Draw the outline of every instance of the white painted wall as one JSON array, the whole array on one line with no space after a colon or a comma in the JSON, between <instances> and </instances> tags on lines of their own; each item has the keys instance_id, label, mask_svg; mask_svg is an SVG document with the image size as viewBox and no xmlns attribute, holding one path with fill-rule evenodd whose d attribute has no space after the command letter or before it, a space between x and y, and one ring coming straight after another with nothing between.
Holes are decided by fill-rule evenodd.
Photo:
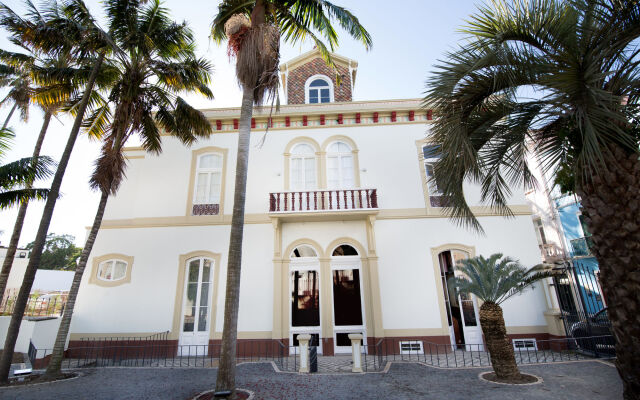
<instances>
[{"instance_id":1,"label":"white painted wall","mask_svg":"<svg viewBox=\"0 0 640 400\"><path fill-rule=\"evenodd\" d=\"M18 337L14 349L15 352L27 353L29 348L30 339L38 350L53 349L57 333L61 319L57 317L50 319L23 319L20 328ZM0 340L4 342L10 322L12 316L0 316Z\"/></svg>"}]
</instances>

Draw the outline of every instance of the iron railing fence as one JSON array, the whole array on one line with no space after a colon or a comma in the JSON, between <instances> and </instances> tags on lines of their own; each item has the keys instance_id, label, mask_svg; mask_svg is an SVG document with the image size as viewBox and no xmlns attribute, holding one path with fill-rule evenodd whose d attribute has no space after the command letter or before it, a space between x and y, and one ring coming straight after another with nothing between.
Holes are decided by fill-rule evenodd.
<instances>
[{"instance_id":1,"label":"iron railing fence","mask_svg":"<svg viewBox=\"0 0 640 400\"><path fill-rule=\"evenodd\" d=\"M62 368L68 369L77 368L108 367L181 367L200 368L217 367L221 351L222 344L192 345L180 345L160 340L134 341L128 342L124 341L118 342L109 340L95 341L90 340L69 347L62 362ZM257 361L273 361L280 365L285 362L287 347L279 341L249 340L244 340L237 343L236 356L238 362ZM30 345L29 356L35 369L45 368L48 363L53 349L37 349Z\"/></svg>"},{"instance_id":2,"label":"iron railing fence","mask_svg":"<svg viewBox=\"0 0 640 400\"><path fill-rule=\"evenodd\" d=\"M396 338L384 338L380 347L376 347L377 354L380 358L379 365L392 361L407 361L420 362L443 368L478 367L491 367L491 358L485 346L480 344L466 344L462 346L429 342L430 341ZM532 338L516 339L509 340L514 349L516 361L519 365L584 360L594 358L611 358L615 357L613 336L609 335L582 337L578 339L569 337L556 339L537 340Z\"/></svg>"},{"instance_id":3,"label":"iron railing fence","mask_svg":"<svg viewBox=\"0 0 640 400\"><path fill-rule=\"evenodd\" d=\"M30 297L27 303L24 315L30 317L36 317L59 316L63 313L67 301L65 295L58 295L50 297L41 296L35 297ZM14 310L17 296L5 296L0 303L0 315L11 315Z\"/></svg>"},{"instance_id":4,"label":"iron railing fence","mask_svg":"<svg viewBox=\"0 0 640 400\"><path fill-rule=\"evenodd\" d=\"M84 342L107 342L113 344L119 344L119 342L146 342L163 341L168 339L169 331L160 332L152 334L145 336L128 336L130 337L117 336L109 337L111 336L97 337L84 337L79 339L79 341Z\"/></svg>"}]
</instances>

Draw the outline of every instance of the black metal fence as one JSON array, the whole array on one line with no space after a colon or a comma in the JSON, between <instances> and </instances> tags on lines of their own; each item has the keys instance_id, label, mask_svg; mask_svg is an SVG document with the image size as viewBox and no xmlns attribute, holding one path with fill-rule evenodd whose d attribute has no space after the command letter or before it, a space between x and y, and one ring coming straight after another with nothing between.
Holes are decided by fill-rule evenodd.
<instances>
[{"instance_id":1,"label":"black metal fence","mask_svg":"<svg viewBox=\"0 0 640 400\"><path fill-rule=\"evenodd\" d=\"M601 287L599 273L589 261L584 259L572 259L559 268L561 273L554 278L554 284L561 311L561 316L567 337L573 338L583 349L593 352L595 356L608 356L615 353L615 343L606 307L606 301ZM604 343L596 342L590 337L607 337L611 337Z\"/></svg>"},{"instance_id":2,"label":"black metal fence","mask_svg":"<svg viewBox=\"0 0 640 400\"><path fill-rule=\"evenodd\" d=\"M66 295L54 295L50 296L46 295L41 295L43 296L30 297L26 306L24 315L34 317L59 316L63 313L66 302ZM17 297L18 296L5 296L0 303L0 315L10 315L13 313Z\"/></svg>"},{"instance_id":3,"label":"black metal fence","mask_svg":"<svg viewBox=\"0 0 640 400\"><path fill-rule=\"evenodd\" d=\"M389 361L407 361L420 362L442 368L481 367L491 366L491 358L484 345L478 344L467 344L461 347L456 345L435 343L422 340L410 340L398 338L385 338L380 345L375 348L375 355L379 357L379 365ZM569 338L538 340L533 338L515 339L509 340L514 349L516 361L519 365L573 361L590 359L595 357L602 358L613 358L615 354L612 350L613 336L600 336L584 337L579 339ZM599 352L594 352L592 348L598 348Z\"/></svg>"},{"instance_id":4,"label":"black metal fence","mask_svg":"<svg viewBox=\"0 0 640 400\"><path fill-rule=\"evenodd\" d=\"M142 338L137 337L125 338L87 338L71 342L62 363L62 368L121 367L217 367L221 350L221 344L193 345L179 345L174 341L167 340L168 333L165 332ZM282 366L287 366L288 361L288 347L279 341L251 340L242 340L237 343L236 356L238 362L257 361L273 361ZM29 356L34 369L44 368L48 364L52 349L37 349L30 343Z\"/></svg>"}]
</instances>

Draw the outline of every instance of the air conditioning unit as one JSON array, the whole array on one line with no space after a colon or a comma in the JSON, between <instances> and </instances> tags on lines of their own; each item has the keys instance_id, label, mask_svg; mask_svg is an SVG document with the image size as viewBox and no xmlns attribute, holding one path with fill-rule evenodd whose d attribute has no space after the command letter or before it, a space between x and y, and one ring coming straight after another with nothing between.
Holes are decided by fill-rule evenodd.
<instances>
[{"instance_id":1,"label":"air conditioning unit","mask_svg":"<svg viewBox=\"0 0 640 400\"><path fill-rule=\"evenodd\" d=\"M400 354L424 354L422 341L401 341L399 342L400 350Z\"/></svg>"},{"instance_id":2,"label":"air conditioning unit","mask_svg":"<svg viewBox=\"0 0 640 400\"><path fill-rule=\"evenodd\" d=\"M537 346L536 339L532 338L525 338L523 339L513 339L512 343L515 351L526 351L530 350L533 351L537 350Z\"/></svg>"}]
</instances>

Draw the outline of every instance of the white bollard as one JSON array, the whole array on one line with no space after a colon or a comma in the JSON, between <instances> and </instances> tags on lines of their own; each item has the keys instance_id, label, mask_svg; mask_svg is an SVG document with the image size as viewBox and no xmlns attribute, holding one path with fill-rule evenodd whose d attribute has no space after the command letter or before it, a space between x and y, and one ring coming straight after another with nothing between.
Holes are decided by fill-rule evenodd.
<instances>
[{"instance_id":1,"label":"white bollard","mask_svg":"<svg viewBox=\"0 0 640 400\"><path fill-rule=\"evenodd\" d=\"M352 353L353 363L352 372L359 373L363 372L362 366L361 355L361 341L363 338L363 334L349 334L348 336L351 341L352 349Z\"/></svg>"},{"instance_id":2,"label":"white bollard","mask_svg":"<svg viewBox=\"0 0 640 400\"><path fill-rule=\"evenodd\" d=\"M300 359L300 363L299 372L302 373L309 373L309 342L311 338L311 334L301 334L296 336L299 342Z\"/></svg>"}]
</instances>

